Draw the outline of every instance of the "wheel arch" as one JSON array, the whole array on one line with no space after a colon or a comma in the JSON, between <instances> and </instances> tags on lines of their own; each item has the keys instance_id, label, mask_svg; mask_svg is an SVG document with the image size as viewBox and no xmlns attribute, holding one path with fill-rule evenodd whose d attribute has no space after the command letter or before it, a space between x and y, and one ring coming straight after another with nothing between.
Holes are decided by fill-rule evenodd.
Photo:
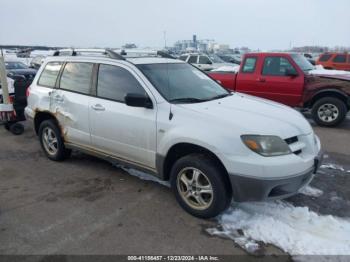
<instances>
[{"instance_id":1,"label":"wheel arch","mask_svg":"<svg viewBox=\"0 0 350 262\"><path fill-rule=\"evenodd\" d=\"M59 128L58 122L56 118L51 112L47 111L39 111L41 112L37 112L34 117L34 128L37 135L39 134L39 131L40 125L43 121L48 120L53 120L57 125Z\"/></svg>"},{"instance_id":2,"label":"wheel arch","mask_svg":"<svg viewBox=\"0 0 350 262\"><path fill-rule=\"evenodd\" d=\"M319 99L326 97L334 97L339 99L344 102L348 110L350 110L350 99L348 95L340 90L336 89L328 88L330 89L325 89L316 93L306 104L306 108L307 107L311 108Z\"/></svg>"},{"instance_id":3,"label":"wheel arch","mask_svg":"<svg viewBox=\"0 0 350 262\"><path fill-rule=\"evenodd\" d=\"M214 161L217 163L218 167L222 170L224 175L228 180L229 183L228 173L223 163L217 155L213 152L205 147L190 143L177 143L169 148L168 152L167 152L166 156L157 155L157 170L161 177L165 180L170 180L170 175L171 169L175 162L182 157L188 155L197 153L198 154L203 154L210 157Z\"/></svg>"}]
</instances>

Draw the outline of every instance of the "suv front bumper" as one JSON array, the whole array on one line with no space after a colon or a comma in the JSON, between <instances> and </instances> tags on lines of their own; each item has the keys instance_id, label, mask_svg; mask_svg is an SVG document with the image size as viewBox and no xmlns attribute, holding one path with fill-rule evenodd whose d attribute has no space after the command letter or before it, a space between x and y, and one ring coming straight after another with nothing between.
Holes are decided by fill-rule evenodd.
<instances>
[{"instance_id":1,"label":"suv front bumper","mask_svg":"<svg viewBox=\"0 0 350 262\"><path fill-rule=\"evenodd\" d=\"M279 199L285 198L289 197L298 193L301 188L309 184L313 178L322 162L323 158L323 152L320 152L314 161L314 166L307 170L302 173L287 177L279 178L254 178L246 176L231 174L229 176L233 192L233 200L237 202L254 201L259 201Z\"/></svg>"}]
</instances>

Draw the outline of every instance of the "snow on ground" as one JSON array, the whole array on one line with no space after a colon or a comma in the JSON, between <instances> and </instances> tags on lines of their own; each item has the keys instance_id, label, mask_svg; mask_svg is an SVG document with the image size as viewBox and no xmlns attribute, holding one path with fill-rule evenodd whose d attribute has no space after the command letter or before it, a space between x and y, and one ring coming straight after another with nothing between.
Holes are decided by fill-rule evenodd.
<instances>
[{"instance_id":1,"label":"snow on ground","mask_svg":"<svg viewBox=\"0 0 350 262\"><path fill-rule=\"evenodd\" d=\"M303 187L300 191L299 189L299 193L301 193L301 194L313 197L318 197L322 195L323 193L323 191L319 189L309 186L305 186L307 187Z\"/></svg>"},{"instance_id":2,"label":"snow on ground","mask_svg":"<svg viewBox=\"0 0 350 262\"><path fill-rule=\"evenodd\" d=\"M309 71L310 74L317 75L346 75L350 75L350 73L349 71L337 70L332 70L324 69L322 65L316 65L314 70Z\"/></svg>"},{"instance_id":3,"label":"snow on ground","mask_svg":"<svg viewBox=\"0 0 350 262\"><path fill-rule=\"evenodd\" d=\"M213 72L235 72L235 73L239 71L240 67L239 65L235 66L224 66L211 70Z\"/></svg>"},{"instance_id":4,"label":"snow on ground","mask_svg":"<svg viewBox=\"0 0 350 262\"><path fill-rule=\"evenodd\" d=\"M344 172L345 170L342 166L334 164L328 163L330 164L323 164L319 167L323 169L331 169L340 171Z\"/></svg>"},{"instance_id":5,"label":"snow on ground","mask_svg":"<svg viewBox=\"0 0 350 262\"><path fill-rule=\"evenodd\" d=\"M235 241L236 243L249 252L253 252L259 249L259 241L268 244L272 244L293 255L350 255L350 220L343 219L329 215L325 216L311 211L306 207L296 207L284 201L277 201L273 202L263 202L243 203L234 205L226 212L217 218L221 228L216 228L208 229L208 233L214 235L225 236Z\"/></svg>"}]
</instances>

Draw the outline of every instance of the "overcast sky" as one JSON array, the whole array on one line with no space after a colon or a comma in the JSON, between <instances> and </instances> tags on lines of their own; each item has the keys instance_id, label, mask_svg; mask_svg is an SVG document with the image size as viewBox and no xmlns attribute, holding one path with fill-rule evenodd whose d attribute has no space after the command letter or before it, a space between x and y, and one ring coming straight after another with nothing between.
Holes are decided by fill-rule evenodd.
<instances>
[{"instance_id":1,"label":"overcast sky","mask_svg":"<svg viewBox=\"0 0 350 262\"><path fill-rule=\"evenodd\" d=\"M82 47L118 47L127 42L133 42L140 46L164 47L164 31L166 31L167 43L171 45L177 40L189 39L196 33L199 39L214 39L218 42L228 44L232 47L241 46L247 46L254 49L285 49L291 46L315 45L336 46L350 46L350 0L122 0L0 0L0 27L0 44L44 45Z\"/></svg>"}]
</instances>

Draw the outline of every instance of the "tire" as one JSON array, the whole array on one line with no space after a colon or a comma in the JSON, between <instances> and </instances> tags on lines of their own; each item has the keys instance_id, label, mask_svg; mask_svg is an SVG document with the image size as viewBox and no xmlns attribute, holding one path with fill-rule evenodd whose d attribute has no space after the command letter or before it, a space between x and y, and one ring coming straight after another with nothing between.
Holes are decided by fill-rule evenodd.
<instances>
[{"instance_id":1,"label":"tire","mask_svg":"<svg viewBox=\"0 0 350 262\"><path fill-rule=\"evenodd\" d=\"M10 126L9 123L4 123L4 128L9 131L10 130Z\"/></svg>"},{"instance_id":2,"label":"tire","mask_svg":"<svg viewBox=\"0 0 350 262\"><path fill-rule=\"evenodd\" d=\"M199 154L192 154L181 158L173 165L170 176L172 189L178 202L183 209L192 215L201 218L211 218L216 216L227 209L232 199L232 194L229 181L225 176L224 170L211 158L205 155ZM196 172L198 178L197 183L194 183L193 177ZM186 193L191 195L189 197L185 197ZM211 194L205 192L210 191L209 188L211 188ZM202 200L197 203L197 199ZM185 184L184 181L188 181ZM202 205L198 203L201 202Z\"/></svg>"},{"instance_id":3,"label":"tire","mask_svg":"<svg viewBox=\"0 0 350 262\"><path fill-rule=\"evenodd\" d=\"M323 126L330 127L334 127L340 124L345 118L348 110L346 104L341 100L335 97L324 97L315 102L315 103L312 108L312 116L314 120L318 125Z\"/></svg>"},{"instance_id":4,"label":"tire","mask_svg":"<svg viewBox=\"0 0 350 262\"><path fill-rule=\"evenodd\" d=\"M12 134L16 135L20 135L23 134L24 130L24 126L22 124L18 123L14 123L9 125L9 130L10 130Z\"/></svg>"},{"instance_id":5,"label":"tire","mask_svg":"<svg viewBox=\"0 0 350 262\"><path fill-rule=\"evenodd\" d=\"M70 156L71 150L66 149L59 129L55 122L52 120L45 120L40 124L39 131L39 138L41 146L46 155L50 160L57 161L62 161Z\"/></svg>"}]
</instances>

